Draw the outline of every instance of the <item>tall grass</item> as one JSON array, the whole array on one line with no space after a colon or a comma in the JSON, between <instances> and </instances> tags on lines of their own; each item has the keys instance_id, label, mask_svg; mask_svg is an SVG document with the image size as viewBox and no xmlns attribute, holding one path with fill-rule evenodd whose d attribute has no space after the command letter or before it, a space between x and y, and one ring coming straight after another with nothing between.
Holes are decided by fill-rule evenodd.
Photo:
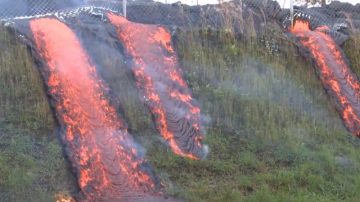
<instances>
[{"instance_id":1,"label":"tall grass","mask_svg":"<svg viewBox=\"0 0 360 202\"><path fill-rule=\"evenodd\" d=\"M0 54L0 201L52 201L55 193L59 191L74 191L74 186L73 177L69 172L68 165L64 158L62 150L54 132L55 124L44 89L42 80L35 66L32 58L28 53L26 46L19 43L14 36L6 29L0 26L0 45L1 49Z\"/></svg>"},{"instance_id":2,"label":"tall grass","mask_svg":"<svg viewBox=\"0 0 360 202\"><path fill-rule=\"evenodd\" d=\"M227 29L215 31L205 26L199 29L179 30L174 37L174 42L184 75L201 107L204 121L207 131L206 142L210 147L209 157L203 161L192 161L175 156L162 142L152 123L150 114L140 100L128 62L116 51L110 51L119 47L102 46L93 42L97 48L90 53L98 58L95 62L99 68L99 73L110 88L109 96L129 124L130 130L148 151L146 155L163 182L167 194L190 201L355 201L359 199L360 180L360 141L349 134L345 129L331 101L324 91L311 63L299 55L295 46L283 36L282 32L275 24L267 23L263 35L249 35L245 33L251 30L244 29L244 34L251 37L242 38L236 35L231 27L233 20L229 20ZM0 81L0 201L50 201L56 191L75 191L73 177L68 172L59 144L52 133L55 124L51 114L41 80L25 47L17 42L13 36L1 28L0 33ZM355 43L346 43L345 48L353 68L358 68L359 48ZM247 18L243 22L244 26L252 20Z\"/></svg>"},{"instance_id":3,"label":"tall grass","mask_svg":"<svg viewBox=\"0 0 360 202\"><path fill-rule=\"evenodd\" d=\"M0 123L13 124L18 128L24 128L36 131L46 132L54 128L54 122L45 93L42 81L31 57L28 53L26 46L18 44L13 35L3 28L0 28L0 42L2 51L0 53L0 90Z\"/></svg>"},{"instance_id":4,"label":"tall grass","mask_svg":"<svg viewBox=\"0 0 360 202\"><path fill-rule=\"evenodd\" d=\"M113 47L103 47L95 42L90 46L97 46L100 50L90 53L98 58L99 71L110 88L110 95L121 103L121 110L129 124L130 130L147 150L147 157L162 180L167 194L190 201L337 201L341 200L356 201L360 196L357 190L360 184L360 178L357 174L360 170L359 141L346 131L331 101L322 87L311 62L300 56L295 46L284 37L279 27L270 23L265 27L263 35L247 35L242 38L234 34L232 19L225 22L226 28L220 31L215 31L205 26L198 29L191 27L188 31L180 30L175 34L174 41L184 75L201 107L207 131L206 143L210 146L210 154L205 161L192 161L177 157L164 145L153 125L150 114L138 99L138 95L129 65L120 54L110 51ZM244 23L251 31L252 20L246 19Z\"/></svg>"},{"instance_id":5,"label":"tall grass","mask_svg":"<svg viewBox=\"0 0 360 202\"><path fill-rule=\"evenodd\" d=\"M359 141L346 131L331 101L324 91L311 63L300 56L292 43L285 39L276 27L267 27L266 35L244 40L235 38L231 33L219 31L204 30L178 33L175 42L185 76L201 106L203 114L212 120L207 127L208 132L206 140L211 151L207 160L198 162L189 161L173 156L166 147L153 146L148 149L148 156L165 182L169 194L184 198L189 201L337 201L341 200L356 201L360 196L357 190L360 184L359 169ZM269 49L268 42L279 49Z\"/></svg>"},{"instance_id":6,"label":"tall grass","mask_svg":"<svg viewBox=\"0 0 360 202\"><path fill-rule=\"evenodd\" d=\"M358 76L360 75L360 47L360 31L355 30L353 33L353 34L348 41L346 41L344 45L345 53L348 59L349 59L350 65L352 67L353 71L355 71Z\"/></svg>"}]
</instances>

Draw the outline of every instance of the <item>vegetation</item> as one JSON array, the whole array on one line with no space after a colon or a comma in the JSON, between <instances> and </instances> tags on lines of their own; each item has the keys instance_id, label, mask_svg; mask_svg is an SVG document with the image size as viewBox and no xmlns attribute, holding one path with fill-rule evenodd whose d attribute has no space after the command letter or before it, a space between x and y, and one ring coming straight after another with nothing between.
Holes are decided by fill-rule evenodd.
<instances>
[{"instance_id":1,"label":"vegetation","mask_svg":"<svg viewBox=\"0 0 360 202\"><path fill-rule=\"evenodd\" d=\"M351 66L354 71L359 77L360 73L360 56L359 58L360 52L360 31L358 30L354 30L351 38L345 42L344 49L345 47L345 54L349 60Z\"/></svg>"},{"instance_id":2,"label":"vegetation","mask_svg":"<svg viewBox=\"0 0 360 202\"><path fill-rule=\"evenodd\" d=\"M198 162L188 161L174 156L161 147L151 148L148 155L159 172L164 172L173 184L168 186L168 192L191 201L357 201L360 196L358 191L360 185L359 164L359 140L351 136L344 128L338 115L316 76L312 64L299 56L293 44L283 39L276 29L269 29L262 40L237 40L228 33L205 31L192 33L184 32L176 40L177 49L180 56L185 75L196 97L200 101L204 114L212 119L208 127L207 141L211 149L207 160ZM267 44L280 49L269 49Z\"/></svg>"},{"instance_id":3,"label":"vegetation","mask_svg":"<svg viewBox=\"0 0 360 202\"><path fill-rule=\"evenodd\" d=\"M52 201L55 192L63 192L74 191L74 181L68 165L65 160L61 147L55 133L55 124L53 115L50 109L41 78L26 47L20 44L9 31L0 28L0 45L1 49L0 54L0 201Z\"/></svg>"},{"instance_id":4,"label":"vegetation","mask_svg":"<svg viewBox=\"0 0 360 202\"><path fill-rule=\"evenodd\" d=\"M209 156L203 161L192 161L175 156L161 141L151 121L150 113L138 99L136 89L129 71L121 57L105 56L106 51L93 52L102 59L100 73L110 88L112 99L129 123L130 130L147 150L147 157L164 183L167 194L190 201L358 201L360 185L360 140L350 135L343 126L338 114L329 98L325 93L311 63L300 56L295 46L284 37L278 28L269 26L265 35L246 39L237 38L229 31L213 31L209 29L178 31L174 43L178 53L185 77L201 106L207 131L206 142L210 148ZM0 201L49 201L55 193L64 191L74 192L74 177L70 175L61 151L61 147L54 133L55 125L40 78L24 46L19 44L8 32L0 30L0 45L3 50L0 54L0 177ZM352 47L353 43L348 43L345 47L353 68L358 68L359 46Z\"/></svg>"}]
</instances>

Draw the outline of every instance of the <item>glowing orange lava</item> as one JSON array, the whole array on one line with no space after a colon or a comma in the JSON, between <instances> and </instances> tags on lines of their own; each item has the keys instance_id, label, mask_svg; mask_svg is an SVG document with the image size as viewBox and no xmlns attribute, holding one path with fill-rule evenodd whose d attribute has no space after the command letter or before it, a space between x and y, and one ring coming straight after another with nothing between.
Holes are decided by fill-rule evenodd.
<instances>
[{"instance_id":1,"label":"glowing orange lava","mask_svg":"<svg viewBox=\"0 0 360 202\"><path fill-rule=\"evenodd\" d=\"M37 49L41 57L46 63L46 68L42 69L55 109L57 117L64 130L63 141L70 159L76 169L78 177L78 183L84 196L84 201L122 201L126 200L133 201L143 196L156 186L148 172L143 171L144 161L137 152L137 147L118 116L115 108L111 106L104 93L106 87L97 75L96 71L90 60L73 31L63 23L55 19L47 18L30 20L30 27L34 37Z\"/></svg>"},{"instance_id":2,"label":"glowing orange lava","mask_svg":"<svg viewBox=\"0 0 360 202\"><path fill-rule=\"evenodd\" d=\"M334 41L329 35L324 33L330 29L325 26L319 27L312 31L308 22L303 20L296 20L294 26L290 31L298 37L299 37L301 42L310 52L316 63L323 85L331 95L333 95L339 104L338 109L340 112L345 125L348 129L351 132L355 135L360 136L360 84L355 74L351 70L345 61L342 53Z\"/></svg>"},{"instance_id":3,"label":"glowing orange lava","mask_svg":"<svg viewBox=\"0 0 360 202\"><path fill-rule=\"evenodd\" d=\"M175 53L171 45L171 34L163 27L155 25L148 25L130 22L123 17L111 13L107 13L110 21L117 29L118 37L123 44L127 52L133 59L133 70L137 83L138 88L140 88L144 95L144 100L147 104L155 118L157 128L163 137L168 143L172 150L175 154L193 159L203 158L206 153L204 147L201 143L203 136L200 129L200 108L194 104L190 91L184 79L183 79Z\"/></svg>"}]
</instances>

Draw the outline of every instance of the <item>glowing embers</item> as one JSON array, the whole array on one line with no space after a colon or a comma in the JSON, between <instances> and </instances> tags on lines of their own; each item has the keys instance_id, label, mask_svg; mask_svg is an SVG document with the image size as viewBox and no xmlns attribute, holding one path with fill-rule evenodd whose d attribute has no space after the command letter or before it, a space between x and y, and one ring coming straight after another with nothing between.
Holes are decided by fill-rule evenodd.
<instances>
[{"instance_id":1,"label":"glowing embers","mask_svg":"<svg viewBox=\"0 0 360 202\"><path fill-rule=\"evenodd\" d=\"M140 24L127 21L125 18L108 12L108 17L113 25L117 28L118 36L128 53L133 59L133 70L137 83L138 88L143 92L143 100L151 110L156 122L157 128L165 140L167 141L173 152L179 155L195 159L203 158L207 154L206 147L201 143L203 136L200 127L200 111L199 107L195 105L188 87L182 76L178 64L177 58L171 45L171 36L169 32L161 26Z\"/></svg>"},{"instance_id":2,"label":"glowing embers","mask_svg":"<svg viewBox=\"0 0 360 202\"><path fill-rule=\"evenodd\" d=\"M30 21L30 27L33 34L38 52L47 65L47 68L42 69L58 118L64 130L63 140L69 157L77 171L79 185L86 201L135 201L154 197L146 195L156 187L150 174L146 172L146 164L140 156L134 141L123 126L121 121L117 116L116 110L110 105L104 94L104 85L98 77L94 66L92 66L88 57L75 35L66 25L55 19L43 18Z\"/></svg>"},{"instance_id":3,"label":"glowing embers","mask_svg":"<svg viewBox=\"0 0 360 202\"><path fill-rule=\"evenodd\" d=\"M300 38L301 43L309 50L313 58L315 59L319 74L324 87L330 94L334 96L338 103L338 109L340 112L345 125L348 129L351 132L355 135L360 136L360 85L358 80L354 73L350 69L344 59L342 53L332 38L325 33L329 28L325 26L319 27L314 30L310 29L309 23L303 20L296 20L291 32Z\"/></svg>"}]
</instances>

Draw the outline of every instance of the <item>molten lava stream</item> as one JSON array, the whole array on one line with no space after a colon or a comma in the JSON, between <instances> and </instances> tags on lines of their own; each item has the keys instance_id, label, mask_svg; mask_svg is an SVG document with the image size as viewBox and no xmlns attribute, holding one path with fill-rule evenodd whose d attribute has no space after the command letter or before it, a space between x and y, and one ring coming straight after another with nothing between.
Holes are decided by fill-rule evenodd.
<instances>
[{"instance_id":1,"label":"molten lava stream","mask_svg":"<svg viewBox=\"0 0 360 202\"><path fill-rule=\"evenodd\" d=\"M132 138L124 127L116 112L104 95L105 86L97 75L95 69L76 36L66 25L55 19L44 18L31 20L30 25L38 52L47 65L42 71L55 106L56 114L64 130L63 141L70 159L77 171L79 185L84 196L84 201L150 201L156 196L150 196L155 186L153 179L144 169L145 163L138 153L137 148Z\"/></svg>"},{"instance_id":2,"label":"molten lava stream","mask_svg":"<svg viewBox=\"0 0 360 202\"><path fill-rule=\"evenodd\" d=\"M336 98L338 105L338 110L339 110L345 125L350 132L360 137L360 84L355 74L351 70L345 61L342 52L331 37L325 33L329 28L325 26L319 27L312 31L308 22L303 20L296 20L294 26L290 31L298 37L299 37L302 44L305 47L309 50L316 63L321 80L326 90Z\"/></svg>"},{"instance_id":3,"label":"molten lava stream","mask_svg":"<svg viewBox=\"0 0 360 202\"><path fill-rule=\"evenodd\" d=\"M166 29L160 26L140 24L127 21L124 17L116 15L112 13L107 13L111 23L117 28L118 36L128 53L133 59L133 70L137 83L138 88L142 90L144 101L150 109L155 119L157 128L163 137L168 143L172 150L175 154L193 159L203 158L207 152L206 146L202 145L203 134L200 128L200 108L195 105L188 87L182 76L175 53L171 45L171 35Z\"/></svg>"}]
</instances>

